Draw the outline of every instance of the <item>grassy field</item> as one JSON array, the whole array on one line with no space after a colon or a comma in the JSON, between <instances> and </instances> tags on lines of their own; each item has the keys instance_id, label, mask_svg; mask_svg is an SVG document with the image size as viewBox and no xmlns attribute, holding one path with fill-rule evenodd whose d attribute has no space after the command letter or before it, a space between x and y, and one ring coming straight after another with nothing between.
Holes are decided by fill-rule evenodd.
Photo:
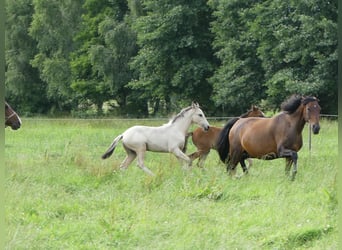
<instances>
[{"instance_id":1,"label":"grassy field","mask_svg":"<svg viewBox=\"0 0 342 250\"><path fill-rule=\"evenodd\" d=\"M312 151L308 151L308 127L304 131L304 146L299 153L298 172L295 182L291 182L284 174L285 161L281 159L270 161L254 160L249 175L238 179L232 179L227 174L215 151L211 152L203 169L196 168L184 169L172 154L148 153L144 162L157 176L149 177L133 163L127 171L119 171L118 167L125 155L121 142L111 158L104 160L100 159L114 137L129 127L136 124L159 125L167 121L79 120L51 120L23 119L23 126L19 131L5 130L6 197L5 206L7 229L6 249L197 249L337 249L337 167L338 141L337 122L322 120L320 134L312 136ZM193 152L195 148L189 140L188 153ZM221 126L224 122L211 122L211 124Z\"/></svg>"}]
</instances>

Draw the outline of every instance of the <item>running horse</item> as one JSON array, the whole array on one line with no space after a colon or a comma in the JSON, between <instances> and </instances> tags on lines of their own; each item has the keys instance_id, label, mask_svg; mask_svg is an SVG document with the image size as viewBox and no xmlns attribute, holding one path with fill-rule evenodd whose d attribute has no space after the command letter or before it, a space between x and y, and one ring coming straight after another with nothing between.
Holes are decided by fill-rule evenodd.
<instances>
[{"instance_id":1,"label":"running horse","mask_svg":"<svg viewBox=\"0 0 342 250\"><path fill-rule=\"evenodd\" d=\"M127 154L126 159L120 164L120 169L127 169L127 168L137 156L138 166L149 175L154 175L144 164L144 156L146 151L161 152L169 152L174 154L177 158L186 162L188 166L191 166L191 161L189 157L182 152L185 142L185 137L191 124L194 123L200 126L205 130L209 130L209 124L203 112L197 103L192 103L192 105L183 109L172 119L168 123L158 127L140 126L134 126L128 129L124 132L116 137L106 152L102 155L102 159L105 159L111 156L119 141L122 140L123 146Z\"/></svg>"},{"instance_id":2,"label":"running horse","mask_svg":"<svg viewBox=\"0 0 342 250\"><path fill-rule=\"evenodd\" d=\"M203 167L206 159L211 149L216 150L217 145L217 140L223 128L219 127L211 126L208 131L203 131L203 129L199 128L187 134L186 142L191 135L193 144L197 147L197 151L189 155L188 155L192 161L198 158L197 167ZM251 117L265 117L264 113L256 106L252 105L250 109L245 113L240 116L240 118ZM248 163L251 165L251 162Z\"/></svg>"},{"instance_id":3,"label":"running horse","mask_svg":"<svg viewBox=\"0 0 342 250\"><path fill-rule=\"evenodd\" d=\"M236 166L239 162L243 166L245 158L256 158L268 160L282 158L286 158L285 173L289 176L291 167L293 164L292 177L294 181L297 171L297 162L298 156L297 152L302 148L302 131L307 121L310 124L313 134L318 134L320 130L319 120L321 107L319 106L317 98L311 96L305 97L297 95L293 95L287 100L282 103L281 108L282 112L270 118L242 118L235 121L231 122L229 130L229 139L226 140L227 144L218 148L221 160L227 163L227 170L233 177L236 173Z\"/></svg>"},{"instance_id":4,"label":"running horse","mask_svg":"<svg viewBox=\"0 0 342 250\"><path fill-rule=\"evenodd\" d=\"M14 130L16 130L20 128L22 123L20 118L17 113L13 110L9 104L5 101L5 127L9 126Z\"/></svg>"}]
</instances>

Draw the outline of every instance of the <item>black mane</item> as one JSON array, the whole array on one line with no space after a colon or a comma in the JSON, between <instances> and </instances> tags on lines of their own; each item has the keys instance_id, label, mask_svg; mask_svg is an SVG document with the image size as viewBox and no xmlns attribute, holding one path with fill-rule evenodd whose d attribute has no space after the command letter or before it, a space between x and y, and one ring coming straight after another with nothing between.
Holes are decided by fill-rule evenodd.
<instances>
[{"instance_id":1,"label":"black mane","mask_svg":"<svg viewBox=\"0 0 342 250\"><path fill-rule=\"evenodd\" d=\"M292 96L281 104L281 110L284 111L285 111L291 114L295 112L301 104L307 105L306 104L312 101L316 101L318 100L314 97L309 96L307 97L303 97L299 95L292 95Z\"/></svg>"}]
</instances>

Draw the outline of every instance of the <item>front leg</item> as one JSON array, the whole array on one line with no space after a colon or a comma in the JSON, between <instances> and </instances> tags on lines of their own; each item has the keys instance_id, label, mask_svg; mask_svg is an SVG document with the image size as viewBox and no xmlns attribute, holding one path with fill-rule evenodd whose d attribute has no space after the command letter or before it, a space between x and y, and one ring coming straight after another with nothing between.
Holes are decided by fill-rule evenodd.
<instances>
[{"instance_id":1,"label":"front leg","mask_svg":"<svg viewBox=\"0 0 342 250\"><path fill-rule=\"evenodd\" d=\"M182 160L185 161L188 167L191 167L192 163L191 159L185 154L184 154L180 148L176 148L170 151L177 157L177 158Z\"/></svg>"},{"instance_id":2,"label":"front leg","mask_svg":"<svg viewBox=\"0 0 342 250\"><path fill-rule=\"evenodd\" d=\"M292 176L292 180L294 180L297 173L297 163L298 155L296 151L288 149L283 148L285 147L281 147L278 149L278 153L279 157L288 158L286 166L286 170L289 171L291 165L289 165L292 161L293 165Z\"/></svg>"}]
</instances>

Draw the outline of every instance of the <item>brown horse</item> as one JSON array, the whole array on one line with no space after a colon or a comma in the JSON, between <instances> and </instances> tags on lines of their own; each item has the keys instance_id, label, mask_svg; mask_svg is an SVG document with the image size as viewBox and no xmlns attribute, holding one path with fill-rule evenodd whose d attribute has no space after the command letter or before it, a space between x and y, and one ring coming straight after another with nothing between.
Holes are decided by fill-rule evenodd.
<instances>
[{"instance_id":1,"label":"brown horse","mask_svg":"<svg viewBox=\"0 0 342 250\"><path fill-rule=\"evenodd\" d=\"M288 176L293 163L292 181L294 180L297 170L297 161L298 157L297 152L302 148L302 131L306 122L310 123L314 134L318 134L320 129L319 120L321 108L318 103L318 99L314 97L305 97L293 95L281 105L282 112L270 118L242 118L232 122L228 131L229 140L226 135L226 145L219 145L218 150L221 160L227 163L227 170L231 175L235 175L236 171L236 165L240 162L241 165L245 167L244 159L249 158L256 158L268 160L279 158L286 158L286 164L285 171Z\"/></svg>"},{"instance_id":2,"label":"brown horse","mask_svg":"<svg viewBox=\"0 0 342 250\"><path fill-rule=\"evenodd\" d=\"M222 128L213 126L211 126L208 131L204 131L203 129L199 128L187 134L188 137L192 135L192 140L197 149L197 151L189 155L188 155L192 161L198 158L199 158L197 164L199 167L203 167L206 159L211 149L215 149L216 151L216 145L217 139L219 135L222 130ZM256 106L252 105L250 110L240 116L241 117L265 117L263 112Z\"/></svg>"},{"instance_id":3,"label":"brown horse","mask_svg":"<svg viewBox=\"0 0 342 250\"><path fill-rule=\"evenodd\" d=\"M7 102L5 102L5 127L9 126L14 130L15 130L19 129L22 123L20 118L17 113L13 110Z\"/></svg>"}]
</instances>

